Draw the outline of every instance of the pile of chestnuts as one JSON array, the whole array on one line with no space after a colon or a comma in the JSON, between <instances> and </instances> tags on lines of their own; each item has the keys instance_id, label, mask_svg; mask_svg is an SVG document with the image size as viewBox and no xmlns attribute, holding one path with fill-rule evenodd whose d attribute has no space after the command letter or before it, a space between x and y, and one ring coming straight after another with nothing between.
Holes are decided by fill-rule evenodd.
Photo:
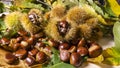
<instances>
[{"instance_id":1,"label":"pile of chestnuts","mask_svg":"<svg viewBox=\"0 0 120 68\"><path fill-rule=\"evenodd\" d=\"M19 31L18 34L19 35L15 37L10 39L4 38L0 39L0 43L4 49L7 49L12 52L6 53L5 57L5 61L9 64L17 64L19 63L19 59L24 60L28 66L31 66L37 64L43 64L49 62L51 58L52 53L53 55L51 48L53 47L57 49L58 49L60 54L59 53L60 60L66 63L69 63L75 66L76 67L80 66L83 63L84 57L93 58L97 57L102 53L102 49L100 45L95 42L91 41L88 41L83 38L81 38L77 44L71 44L67 42L56 42L55 40L47 38L42 36L42 38L39 34L29 35L27 32L23 31ZM5 47L6 45L7 47L7 48ZM47 42L48 44L45 43Z\"/></svg>"},{"instance_id":2,"label":"pile of chestnuts","mask_svg":"<svg viewBox=\"0 0 120 68\"><path fill-rule=\"evenodd\" d=\"M81 65L85 59L85 57L92 58L98 57L102 52L102 49L100 45L94 42L88 41L88 42L83 38L79 41L78 45L70 45L66 43L61 43L59 46L60 54L60 58L63 62L67 62L77 67Z\"/></svg>"}]
</instances>

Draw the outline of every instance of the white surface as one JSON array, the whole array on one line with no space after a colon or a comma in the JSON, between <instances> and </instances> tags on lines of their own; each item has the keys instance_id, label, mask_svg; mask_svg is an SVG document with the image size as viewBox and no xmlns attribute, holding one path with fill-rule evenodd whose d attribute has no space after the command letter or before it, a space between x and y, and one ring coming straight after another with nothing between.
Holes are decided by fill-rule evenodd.
<instances>
[{"instance_id":1,"label":"white surface","mask_svg":"<svg viewBox=\"0 0 120 68\"><path fill-rule=\"evenodd\" d=\"M115 45L113 39L114 38L109 37L108 38L104 38L99 40L98 42L102 47L104 49L112 47Z\"/></svg>"},{"instance_id":2,"label":"white surface","mask_svg":"<svg viewBox=\"0 0 120 68\"><path fill-rule=\"evenodd\" d=\"M79 68L120 68L120 66L112 66L104 64L100 64L90 63L85 63Z\"/></svg>"}]
</instances>

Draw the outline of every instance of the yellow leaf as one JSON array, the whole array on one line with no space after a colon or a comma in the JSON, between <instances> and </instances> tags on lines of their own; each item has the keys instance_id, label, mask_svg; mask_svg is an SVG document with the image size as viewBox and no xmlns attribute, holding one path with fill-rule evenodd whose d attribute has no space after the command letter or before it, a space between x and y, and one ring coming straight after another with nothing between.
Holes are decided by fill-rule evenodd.
<instances>
[{"instance_id":1,"label":"yellow leaf","mask_svg":"<svg viewBox=\"0 0 120 68\"><path fill-rule=\"evenodd\" d=\"M117 2L116 0L108 0L109 3L113 12L118 16L120 15L120 6Z\"/></svg>"},{"instance_id":2,"label":"yellow leaf","mask_svg":"<svg viewBox=\"0 0 120 68\"><path fill-rule=\"evenodd\" d=\"M104 59L103 55L101 55L95 58L88 58L87 61L96 63L100 63L104 61Z\"/></svg>"},{"instance_id":3,"label":"yellow leaf","mask_svg":"<svg viewBox=\"0 0 120 68\"><path fill-rule=\"evenodd\" d=\"M108 58L104 58L106 59L102 62L105 64L117 66L120 65L120 57L114 58L116 57L112 57Z\"/></svg>"},{"instance_id":4,"label":"yellow leaf","mask_svg":"<svg viewBox=\"0 0 120 68\"><path fill-rule=\"evenodd\" d=\"M106 58L111 57L118 57L119 56L120 57L119 53L117 52L116 51L114 48L107 48L107 49L103 51L102 55Z\"/></svg>"}]
</instances>

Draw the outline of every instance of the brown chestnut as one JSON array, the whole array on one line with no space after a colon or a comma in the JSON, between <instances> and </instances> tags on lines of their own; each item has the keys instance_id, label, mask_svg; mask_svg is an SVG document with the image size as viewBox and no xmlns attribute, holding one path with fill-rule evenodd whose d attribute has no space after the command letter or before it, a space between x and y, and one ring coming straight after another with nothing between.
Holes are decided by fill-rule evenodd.
<instances>
[{"instance_id":1,"label":"brown chestnut","mask_svg":"<svg viewBox=\"0 0 120 68\"><path fill-rule=\"evenodd\" d=\"M64 36L67 32L68 31L69 31L70 26L67 21L58 21L57 25L59 33L60 33L60 35Z\"/></svg>"},{"instance_id":2,"label":"brown chestnut","mask_svg":"<svg viewBox=\"0 0 120 68\"><path fill-rule=\"evenodd\" d=\"M96 43L93 43L89 46L91 47L87 50L89 51L89 56L92 58L98 57L102 52L103 51L101 46L100 45Z\"/></svg>"},{"instance_id":3,"label":"brown chestnut","mask_svg":"<svg viewBox=\"0 0 120 68\"><path fill-rule=\"evenodd\" d=\"M70 45L67 43L61 43L59 46L59 50L65 50L69 49Z\"/></svg>"},{"instance_id":4,"label":"brown chestnut","mask_svg":"<svg viewBox=\"0 0 120 68\"><path fill-rule=\"evenodd\" d=\"M31 56L30 56L26 58L25 61L29 66L36 64L35 63L35 58Z\"/></svg>"},{"instance_id":5,"label":"brown chestnut","mask_svg":"<svg viewBox=\"0 0 120 68\"><path fill-rule=\"evenodd\" d=\"M56 47L58 47L58 43L54 40L53 39L49 39L48 42L49 46Z\"/></svg>"},{"instance_id":6,"label":"brown chestnut","mask_svg":"<svg viewBox=\"0 0 120 68\"><path fill-rule=\"evenodd\" d=\"M23 39L23 37L17 37L17 41L18 43L22 41Z\"/></svg>"},{"instance_id":7,"label":"brown chestnut","mask_svg":"<svg viewBox=\"0 0 120 68\"><path fill-rule=\"evenodd\" d=\"M2 38L1 40L1 44L3 45L7 45L11 42L6 38Z\"/></svg>"},{"instance_id":8,"label":"brown chestnut","mask_svg":"<svg viewBox=\"0 0 120 68\"><path fill-rule=\"evenodd\" d=\"M28 39L27 41L29 45L32 45L34 43L35 39L35 37L33 36L29 38Z\"/></svg>"},{"instance_id":9,"label":"brown chestnut","mask_svg":"<svg viewBox=\"0 0 120 68\"><path fill-rule=\"evenodd\" d=\"M51 47L50 46L46 46L44 49L45 52L52 53Z\"/></svg>"},{"instance_id":10,"label":"brown chestnut","mask_svg":"<svg viewBox=\"0 0 120 68\"><path fill-rule=\"evenodd\" d=\"M42 42L43 40L43 38L39 38L38 41Z\"/></svg>"},{"instance_id":11,"label":"brown chestnut","mask_svg":"<svg viewBox=\"0 0 120 68\"><path fill-rule=\"evenodd\" d=\"M32 49L34 50L28 51L28 56L35 56L38 52L38 50L36 49Z\"/></svg>"},{"instance_id":12,"label":"brown chestnut","mask_svg":"<svg viewBox=\"0 0 120 68\"><path fill-rule=\"evenodd\" d=\"M77 50L76 46L72 45L74 46L72 46L67 50L71 53L72 53L76 51Z\"/></svg>"},{"instance_id":13,"label":"brown chestnut","mask_svg":"<svg viewBox=\"0 0 120 68\"><path fill-rule=\"evenodd\" d=\"M45 62L47 59L47 55L43 52L41 51L37 53L36 57L36 61L41 64Z\"/></svg>"},{"instance_id":14,"label":"brown chestnut","mask_svg":"<svg viewBox=\"0 0 120 68\"><path fill-rule=\"evenodd\" d=\"M24 49L21 49L17 50L14 54L15 56L21 59L24 59L27 55L27 51Z\"/></svg>"},{"instance_id":15,"label":"brown chestnut","mask_svg":"<svg viewBox=\"0 0 120 68\"><path fill-rule=\"evenodd\" d=\"M20 43L17 43L13 44L10 46L14 51L18 50L21 46L21 44Z\"/></svg>"},{"instance_id":16,"label":"brown chestnut","mask_svg":"<svg viewBox=\"0 0 120 68\"><path fill-rule=\"evenodd\" d=\"M66 50L61 50L60 53L60 59L64 62L68 62L70 59L70 53Z\"/></svg>"},{"instance_id":17,"label":"brown chestnut","mask_svg":"<svg viewBox=\"0 0 120 68\"><path fill-rule=\"evenodd\" d=\"M41 42L38 42L34 45L39 48L41 47L45 47L45 44L44 43L40 41Z\"/></svg>"},{"instance_id":18,"label":"brown chestnut","mask_svg":"<svg viewBox=\"0 0 120 68\"><path fill-rule=\"evenodd\" d=\"M77 67L80 66L82 58L79 53L75 53L75 52L71 54L70 60L70 64L71 64Z\"/></svg>"},{"instance_id":19,"label":"brown chestnut","mask_svg":"<svg viewBox=\"0 0 120 68\"><path fill-rule=\"evenodd\" d=\"M23 36L23 40L26 41L30 38L27 36Z\"/></svg>"},{"instance_id":20,"label":"brown chestnut","mask_svg":"<svg viewBox=\"0 0 120 68\"><path fill-rule=\"evenodd\" d=\"M79 41L78 46L78 47L83 46L87 45L86 44L86 42L84 38L83 38Z\"/></svg>"},{"instance_id":21,"label":"brown chestnut","mask_svg":"<svg viewBox=\"0 0 120 68\"><path fill-rule=\"evenodd\" d=\"M27 34L27 32L22 30L19 30L18 33L20 36L26 36Z\"/></svg>"},{"instance_id":22,"label":"brown chestnut","mask_svg":"<svg viewBox=\"0 0 120 68\"><path fill-rule=\"evenodd\" d=\"M41 38L43 35L43 33L37 33L39 34L35 34L34 37L37 39Z\"/></svg>"},{"instance_id":23,"label":"brown chestnut","mask_svg":"<svg viewBox=\"0 0 120 68\"><path fill-rule=\"evenodd\" d=\"M85 47L81 47L83 46L79 47L77 50L77 54L78 53L82 56L84 56L88 54L88 49Z\"/></svg>"},{"instance_id":24,"label":"brown chestnut","mask_svg":"<svg viewBox=\"0 0 120 68\"><path fill-rule=\"evenodd\" d=\"M9 64L17 64L16 60L17 62L18 60L18 58L11 53L6 53L5 56L5 61Z\"/></svg>"},{"instance_id":25,"label":"brown chestnut","mask_svg":"<svg viewBox=\"0 0 120 68\"><path fill-rule=\"evenodd\" d=\"M28 49L30 47L27 41L21 41L21 43L20 43L22 48Z\"/></svg>"}]
</instances>

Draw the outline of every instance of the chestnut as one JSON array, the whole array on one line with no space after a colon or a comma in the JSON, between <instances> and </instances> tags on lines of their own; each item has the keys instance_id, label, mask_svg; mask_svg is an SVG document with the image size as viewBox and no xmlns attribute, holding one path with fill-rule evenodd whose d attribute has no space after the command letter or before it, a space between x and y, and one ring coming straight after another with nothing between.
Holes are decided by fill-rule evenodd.
<instances>
[{"instance_id":1,"label":"chestnut","mask_svg":"<svg viewBox=\"0 0 120 68\"><path fill-rule=\"evenodd\" d=\"M27 41L21 41L21 43L20 43L22 48L28 49L30 47Z\"/></svg>"},{"instance_id":2,"label":"chestnut","mask_svg":"<svg viewBox=\"0 0 120 68\"><path fill-rule=\"evenodd\" d=\"M88 50L89 52L89 57L94 58L99 56L102 52L103 51L101 46L100 45L96 43L92 43L89 48Z\"/></svg>"},{"instance_id":3,"label":"chestnut","mask_svg":"<svg viewBox=\"0 0 120 68\"><path fill-rule=\"evenodd\" d=\"M56 47L58 47L58 43L54 40L53 39L49 39L48 42L49 46Z\"/></svg>"},{"instance_id":4,"label":"chestnut","mask_svg":"<svg viewBox=\"0 0 120 68\"><path fill-rule=\"evenodd\" d=\"M79 47L77 50L77 54L78 53L82 56L84 56L88 54L88 49L85 47L81 47L83 46Z\"/></svg>"},{"instance_id":5,"label":"chestnut","mask_svg":"<svg viewBox=\"0 0 120 68\"><path fill-rule=\"evenodd\" d=\"M70 53L66 50L61 50L60 53L60 59L64 62L68 62L70 59Z\"/></svg>"},{"instance_id":6,"label":"chestnut","mask_svg":"<svg viewBox=\"0 0 120 68\"><path fill-rule=\"evenodd\" d=\"M26 41L30 38L27 36L23 36L23 40Z\"/></svg>"},{"instance_id":7,"label":"chestnut","mask_svg":"<svg viewBox=\"0 0 120 68\"><path fill-rule=\"evenodd\" d=\"M44 51L50 53L51 55L52 51L50 46L46 46L44 49Z\"/></svg>"},{"instance_id":8,"label":"chestnut","mask_svg":"<svg viewBox=\"0 0 120 68\"><path fill-rule=\"evenodd\" d=\"M5 38L2 38L1 40L1 44L4 45L8 45L10 43L9 39Z\"/></svg>"},{"instance_id":9,"label":"chestnut","mask_svg":"<svg viewBox=\"0 0 120 68\"><path fill-rule=\"evenodd\" d=\"M86 42L84 38L83 38L79 41L78 46L78 47L83 46L87 45L86 44Z\"/></svg>"},{"instance_id":10,"label":"chestnut","mask_svg":"<svg viewBox=\"0 0 120 68\"><path fill-rule=\"evenodd\" d=\"M38 50L36 49L32 49L34 50L28 51L28 56L33 56L34 57L38 52Z\"/></svg>"},{"instance_id":11,"label":"chestnut","mask_svg":"<svg viewBox=\"0 0 120 68\"><path fill-rule=\"evenodd\" d=\"M6 53L5 56L5 61L9 64L17 64L18 58L11 53Z\"/></svg>"},{"instance_id":12,"label":"chestnut","mask_svg":"<svg viewBox=\"0 0 120 68\"><path fill-rule=\"evenodd\" d=\"M41 51L37 53L36 57L36 61L41 64L45 62L47 59L47 55L43 52Z\"/></svg>"},{"instance_id":13,"label":"chestnut","mask_svg":"<svg viewBox=\"0 0 120 68\"><path fill-rule=\"evenodd\" d=\"M76 51L77 50L76 46L72 45L74 46L72 46L67 50L71 53L72 53Z\"/></svg>"},{"instance_id":14,"label":"chestnut","mask_svg":"<svg viewBox=\"0 0 120 68\"><path fill-rule=\"evenodd\" d=\"M44 43L40 41L41 42L37 42L35 45L35 46L40 48L41 47L45 47L45 44Z\"/></svg>"},{"instance_id":15,"label":"chestnut","mask_svg":"<svg viewBox=\"0 0 120 68\"><path fill-rule=\"evenodd\" d=\"M23 39L23 37L18 37L16 38L18 43L22 41Z\"/></svg>"},{"instance_id":16,"label":"chestnut","mask_svg":"<svg viewBox=\"0 0 120 68\"><path fill-rule=\"evenodd\" d=\"M27 51L24 49L21 49L17 50L14 54L15 56L21 59L24 59L27 55Z\"/></svg>"},{"instance_id":17,"label":"chestnut","mask_svg":"<svg viewBox=\"0 0 120 68\"><path fill-rule=\"evenodd\" d=\"M43 33L37 33L39 34L35 34L34 37L37 39L41 38L43 35Z\"/></svg>"},{"instance_id":18,"label":"chestnut","mask_svg":"<svg viewBox=\"0 0 120 68\"><path fill-rule=\"evenodd\" d=\"M17 43L13 44L10 46L14 51L18 50L21 46L21 44L20 43Z\"/></svg>"},{"instance_id":19,"label":"chestnut","mask_svg":"<svg viewBox=\"0 0 120 68\"><path fill-rule=\"evenodd\" d=\"M27 34L27 32L22 30L19 30L18 33L20 36L26 36Z\"/></svg>"},{"instance_id":20,"label":"chestnut","mask_svg":"<svg viewBox=\"0 0 120 68\"><path fill-rule=\"evenodd\" d=\"M38 41L42 42L43 40L43 38L39 38Z\"/></svg>"},{"instance_id":21,"label":"chestnut","mask_svg":"<svg viewBox=\"0 0 120 68\"><path fill-rule=\"evenodd\" d=\"M33 36L29 38L28 39L27 41L29 45L32 45L34 43L35 39L35 37Z\"/></svg>"},{"instance_id":22,"label":"chestnut","mask_svg":"<svg viewBox=\"0 0 120 68\"><path fill-rule=\"evenodd\" d=\"M26 58L25 61L29 66L36 64L35 63L35 58L31 56L30 56Z\"/></svg>"},{"instance_id":23,"label":"chestnut","mask_svg":"<svg viewBox=\"0 0 120 68\"><path fill-rule=\"evenodd\" d=\"M70 59L70 64L71 64L77 67L80 66L82 58L79 53L74 52L74 53L71 54Z\"/></svg>"},{"instance_id":24,"label":"chestnut","mask_svg":"<svg viewBox=\"0 0 120 68\"><path fill-rule=\"evenodd\" d=\"M70 45L67 43L61 43L59 46L59 50L65 50L69 49Z\"/></svg>"},{"instance_id":25,"label":"chestnut","mask_svg":"<svg viewBox=\"0 0 120 68\"><path fill-rule=\"evenodd\" d=\"M63 20L64 21L58 21L57 25L59 33L60 33L60 35L64 36L67 32L68 31L69 31L70 26L67 21Z\"/></svg>"}]
</instances>

